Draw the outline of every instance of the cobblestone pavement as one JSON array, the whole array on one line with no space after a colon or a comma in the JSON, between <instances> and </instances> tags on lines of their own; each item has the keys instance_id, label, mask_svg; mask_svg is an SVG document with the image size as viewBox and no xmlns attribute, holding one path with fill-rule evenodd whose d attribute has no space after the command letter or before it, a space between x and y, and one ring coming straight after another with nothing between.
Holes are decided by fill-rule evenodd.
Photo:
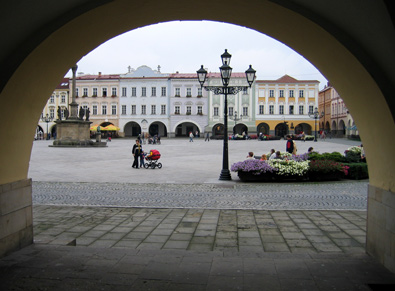
<instances>
[{"instance_id":1,"label":"cobblestone pavement","mask_svg":"<svg viewBox=\"0 0 395 291\"><path fill-rule=\"evenodd\" d=\"M367 181L350 182L315 183L237 184L139 184L115 183L78 183L56 182L33 182L33 204L60 205L93 206L136 207L161 208L192 208L215 209L230 209L285 210L302 209L307 210L326 209L337 210L344 209L366 210L367 204Z\"/></svg>"}]
</instances>

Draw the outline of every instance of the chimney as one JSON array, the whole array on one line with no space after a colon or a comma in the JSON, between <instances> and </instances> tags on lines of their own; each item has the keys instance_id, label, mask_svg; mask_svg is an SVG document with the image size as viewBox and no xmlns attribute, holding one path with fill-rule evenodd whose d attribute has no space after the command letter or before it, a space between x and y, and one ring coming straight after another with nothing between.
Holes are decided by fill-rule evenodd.
<instances>
[{"instance_id":1,"label":"chimney","mask_svg":"<svg viewBox=\"0 0 395 291\"><path fill-rule=\"evenodd\" d=\"M98 75L101 76L102 74L102 72L98 72Z\"/></svg>"}]
</instances>

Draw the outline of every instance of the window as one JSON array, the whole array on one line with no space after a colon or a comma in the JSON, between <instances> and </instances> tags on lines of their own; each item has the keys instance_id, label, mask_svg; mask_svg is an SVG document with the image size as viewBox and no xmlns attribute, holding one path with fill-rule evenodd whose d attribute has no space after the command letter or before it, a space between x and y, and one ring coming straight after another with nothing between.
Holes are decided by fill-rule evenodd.
<instances>
[{"instance_id":1,"label":"window","mask_svg":"<svg viewBox=\"0 0 395 291\"><path fill-rule=\"evenodd\" d=\"M248 116L249 115L248 112L248 107L243 107L243 116Z\"/></svg>"},{"instance_id":2,"label":"window","mask_svg":"<svg viewBox=\"0 0 395 291\"><path fill-rule=\"evenodd\" d=\"M187 93L186 97L191 97L192 96L191 89L192 88L187 88Z\"/></svg>"},{"instance_id":3,"label":"window","mask_svg":"<svg viewBox=\"0 0 395 291\"><path fill-rule=\"evenodd\" d=\"M284 97L284 90L279 90L279 97Z\"/></svg>"},{"instance_id":4,"label":"window","mask_svg":"<svg viewBox=\"0 0 395 291\"><path fill-rule=\"evenodd\" d=\"M79 95L79 88L76 88L75 93L77 98Z\"/></svg>"},{"instance_id":5,"label":"window","mask_svg":"<svg viewBox=\"0 0 395 291\"><path fill-rule=\"evenodd\" d=\"M49 113L50 111L49 116L52 118L54 118L54 110L55 112L54 108L50 108Z\"/></svg>"},{"instance_id":6,"label":"window","mask_svg":"<svg viewBox=\"0 0 395 291\"><path fill-rule=\"evenodd\" d=\"M197 95L199 97L203 96L202 95L202 88L198 88L197 91L198 92Z\"/></svg>"},{"instance_id":7,"label":"window","mask_svg":"<svg viewBox=\"0 0 395 291\"><path fill-rule=\"evenodd\" d=\"M269 105L269 114L273 115L274 113L274 105Z\"/></svg>"},{"instance_id":8,"label":"window","mask_svg":"<svg viewBox=\"0 0 395 291\"><path fill-rule=\"evenodd\" d=\"M156 95L156 87L152 87L151 90L151 96L155 97Z\"/></svg>"},{"instance_id":9,"label":"window","mask_svg":"<svg viewBox=\"0 0 395 291\"><path fill-rule=\"evenodd\" d=\"M92 95L92 97L97 97L98 91L98 89L96 88L91 89L93 90Z\"/></svg>"},{"instance_id":10,"label":"window","mask_svg":"<svg viewBox=\"0 0 395 291\"><path fill-rule=\"evenodd\" d=\"M131 113L132 115L136 115L136 105L131 105Z\"/></svg>"},{"instance_id":11,"label":"window","mask_svg":"<svg viewBox=\"0 0 395 291\"><path fill-rule=\"evenodd\" d=\"M175 88L175 97L180 97L180 88Z\"/></svg>"},{"instance_id":12,"label":"window","mask_svg":"<svg viewBox=\"0 0 395 291\"><path fill-rule=\"evenodd\" d=\"M88 88L83 88L83 97L87 97L88 95Z\"/></svg>"},{"instance_id":13,"label":"window","mask_svg":"<svg viewBox=\"0 0 395 291\"><path fill-rule=\"evenodd\" d=\"M98 109L97 105L93 105L92 110L93 108L92 113L92 115L97 115L98 113Z\"/></svg>"},{"instance_id":14,"label":"window","mask_svg":"<svg viewBox=\"0 0 395 291\"><path fill-rule=\"evenodd\" d=\"M269 90L269 97L274 97L274 90Z\"/></svg>"},{"instance_id":15,"label":"window","mask_svg":"<svg viewBox=\"0 0 395 291\"><path fill-rule=\"evenodd\" d=\"M197 114L199 115L203 115L202 106L197 106Z\"/></svg>"},{"instance_id":16,"label":"window","mask_svg":"<svg viewBox=\"0 0 395 291\"><path fill-rule=\"evenodd\" d=\"M102 88L102 96L105 97L107 96L107 88Z\"/></svg>"},{"instance_id":17,"label":"window","mask_svg":"<svg viewBox=\"0 0 395 291\"><path fill-rule=\"evenodd\" d=\"M186 109L186 113L187 115L191 115L191 106L187 106Z\"/></svg>"},{"instance_id":18,"label":"window","mask_svg":"<svg viewBox=\"0 0 395 291\"><path fill-rule=\"evenodd\" d=\"M117 96L117 88L114 88L113 86L112 91L112 95L113 97Z\"/></svg>"},{"instance_id":19,"label":"window","mask_svg":"<svg viewBox=\"0 0 395 291\"><path fill-rule=\"evenodd\" d=\"M234 113L234 108L233 107L229 107L228 110L228 114L229 116L233 116L234 115L233 111Z\"/></svg>"},{"instance_id":20,"label":"window","mask_svg":"<svg viewBox=\"0 0 395 291\"><path fill-rule=\"evenodd\" d=\"M61 114L62 120L65 116L65 110L64 106L61 110Z\"/></svg>"},{"instance_id":21,"label":"window","mask_svg":"<svg viewBox=\"0 0 395 291\"><path fill-rule=\"evenodd\" d=\"M126 97L127 95L127 88L126 87L122 87L122 97Z\"/></svg>"},{"instance_id":22,"label":"window","mask_svg":"<svg viewBox=\"0 0 395 291\"><path fill-rule=\"evenodd\" d=\"M141 96L145 97L146 95L146 87L142 87L142 91Z\"/></svg>"},{"instance_id":23,"label":"window","mask_svg":"<svg viewBox=\"0 0 395 291\"><path fill-rule=\"evenodd\" d=\"M146 114L146 105L141 105L141 114L144 115Z\"/></svg>"},{"instance_id":24,"label":"window","mask_svg":"<svg viewBox=\"0 0 395 291\"><path fill-rule=\"evenodd\" d=\"M264 114L264 105L259 105L259 114L262 115Z\"/></svg>"},{"instance_id":25,"label":"window","mask_svg":"<svg viewBox=\"0 0 395 291\"><path fill-rule=\"evenodd\" d=\"M175 106L175 114L180 114L180 106Z\"/></svg>"},{"instance_id":26,"label":"window","mask_svg":"<svg viewBox=\"0 0 395 291\"><path fill-rule=\"evenodd\" d=\"M102 115L106 115L107 113L107 105L102 105Z\"/></svg>"},{"instance_id":27,"label":"window","mask_svg":"<svg viewBox=\"0 0 395 291\"><path fill-rule=\"evenodd\" d=\"M116 105L112 105L112 109L111 107L112 110L111 111L112 115L116 115L117 113L117 106Z\"/></svg>"},{"instance_id":28,"label":"window","mask_svg":"<svg viewBox=\"0 0 395 291\"><path fill-rule=\"evenodd\" d=\"M61 95L61 103L65 103L66 101L66 96L65 95Z\"/></svg>"},{"instance_id":29,"label":"window","mask_svg":"<svg viewBox=\"0 0 395 291\"><path fill-rule=\"evenodd\" d=\"M243 88L243 93L244 95L248 94L248 88Z\"/></svg>"},{"instance_id":30,"label":"window","mask_svg":"<svg viewBox=\"0 0 395 291\"><path fill-rule=\"evenodd\" d=\"M161 105L161 114L164 115L166 114L166 105Z\"/></svg>"},{"instance_id":31,"label":"window","mask_svg":"<svg viewBox=\"0 0 395 291\"><path fill-rule=\"evenodd\" d=\"M309 114L313 114L314 110L314 106L312 105L310 105L309 108ZM333 111L332 110L332 112L333 112Z\"/></svg>"},{"instance_id":32,"label":"window","mask_svg":"<svg viewBox=\"0 0 395 291\"><path fill-rule=\"evenodd\" d=\"M305 106L301 105L299 107L299 115L303 115L304 113L304 107Z\"/></svg>"},{"instance_id":33,"label":"window","mask_svg":"<svg viewBox=\"0 0 395 291\"><path fill-rule=\"evenodd\" d=\"M299 90L299 98L303 98L304 96L304 91L303 90Z\"/></svg>"},{"instance_id":34,"label":"window","mask_svg":"<svg viewBox=\"0 0 395 291\"><path fill-rule=\"evenodd\" d=\"M154 115L156 114L156 105L151 105L151 114Z\"/></svg>"},{"instance_id":35,"label":"window","mask_svg":"<svg viewBox=\"0 0 395 291\"><path fill-rule=\"evenodd\" d=\"M121 109L121 113L122 115L126 115L126 105L122 105Z\"/></svg>"},{"instance_id":36,"label":"window","mask_svg":"<svg viewBox=\"0 0 395 291\"><path fill-rule=\"evenodd\" d=\"M289 97L292 98L294 97L294 90L289 90Z\"/></svg>"},{"instance_id":37,"label":"window","mask_svg":"<svg viewBox=\"0 0 395 291\"><path fill-rule=\"evenodd\" d=\"M166 87L161 87L161 96L164 97L166 96Z\"/></svg>"},{"instance_id":38,"label":"window","mask_svg":"<svg viewBox=\"0 0 395 291\"><path fill-rule=\"evenodd\" d=\"M294 105L290 105L289 108L289 114L292 115L294 114Z\"/></svg>"},{"instance_id":39,"label":"window","mask_svg":"<svg viewBox=\"0 0 395 291\"><path fill-rule=\"evenodd\" d=\"M132 90L131 96L133 97L136 97L137 93L136 87L133 87L131 88Z\"/></svg>"},{"instance_id":40,"label":"window","mask_svg":"<svg viewBox=\"0 0 395 291\"><path fill-rule=\"evenodd\" d=\"M284 105L279 105L279 114L282 115L284 114Z\"/></svg>"},{"instance_id":41,"label":"window","mask_svg":"<svg viewBox=\"0 0 395 291\"><path fill-rule=\"evenodd\" d=\"M214 107L214 116L219 116L219 108L218 107Z\"/></svg>"},{"instance_id":42,"label":"window","mask_svg":"<svg viewBox=\"0 0 395 291\"><path fill-rule=\"evenodd\" d=\"M52 94L50 97L49 103L54 103L54 97Z\"/></svg>"}]
</instances>

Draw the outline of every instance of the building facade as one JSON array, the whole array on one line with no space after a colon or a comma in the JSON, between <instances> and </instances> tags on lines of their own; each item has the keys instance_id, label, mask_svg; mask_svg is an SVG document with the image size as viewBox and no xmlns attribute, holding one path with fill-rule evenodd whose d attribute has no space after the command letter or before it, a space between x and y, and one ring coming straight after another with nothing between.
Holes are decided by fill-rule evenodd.
<instances>
[{"instance_id":1,"label":"building facade","mask_svg":"<svg viewBox=\"0 0 395 291\"><path fill-rule=\"evenodd\" d=\"M256 130L254 118L255 118L255 110L254 87L253 85L252 87L241 91L234 95L227 95L228 105L228 134L235 134L242 135L243 133L248 134L255 134ZM215 95L212 91L208 91L208 125L204 131L211 133L215 137L219 137L223 136L224 128L224 95ZM229 86L248 86L246 79L245 73L232 73L232 76L230 80ZM222 82L220 73L208 73L206 84L209 86L222 86Z\"/></svg>"},{"instance_id":2,"label":"building facade","mask_svg":"<svg viewBox=\"0 0 395 291\"><path fill-rule=\"evenodd\" d=\"M333 88L329 82L319 93L319 111L324 113L320 120L320 130L323 130L332 137L342 137L357 138L359 135L357 128L353 119L343 100L338 93L334 87Z\"/></svg>"},{"instance_id":3,"label":"building facade","mask_svg":"<svg viewBox=\"0 0 395 291\"><path fill-rule=\"evenodd\" d=\"M276 80L258 80L255 82L256 98L256 112L255 119L256 131L263 134L283 137L288 134L299 134L303 132L308 135L314 134L315 126L315 120L309 117L309 113L312 113L318 105L319 81L313 80L299 80L287 75L285 75Z\"/></svg>"},{"instance_id":4,"label":"building facade","mask_svg":"<svg viewBox=\"0 0 395 291\"><path fill-rule=\"evenodd\" d=\"M157 70L153 70L147 66L141 66L135 70L129 67L128 73L120 75L120 79L119 86L121 94L120 101L120 108L119 119L120 135L128 137L137 136L142 133L152 135L168 136L169 128L169 74L164 74Z\"/></svg>"},{"instance_id":5,"label":"building facade","mask_svg":"<svg viewBox=\"0 0 395 291\"><path fill-rule=\"evenodd\" d=\"M55 121L59 118L58 115L58 109L59 107L63 119L64 117L64 109L68 108L69 100L69 95L70 89L69 78L63 78L50 97L47 102L40 117L35 135L35 139L45 139L53 137L56 137L56 125ZM50 122L43 121L48 114L49 119L46 120Z\"/></svg>"},{"instance_id":6,"label":"building facade","mask_svg":"<svg viewBox=\"0 0 395 291\"><path fill-rule=\"evenodd\" d=\"M79 74L76 78L76 101L85 111L89 110L90 114L89 120L95 125L106 126L112 124L118 127L119 123L119 118L118 114L119 110L119 74L102 74L100 71L98 75L84 74Z\"/></svg>"},{"instance_id":7,"label":"building facade","mask_svg":"<svg viewBox=\"0 0 395 291\"><path fill-rule=\"evenodd\" d=\"M208 112L208 96L207 92L204 92L199 83L195 74L183 74L178 72L170 75L170 131L170 137L188 137L190 132L199 136L205 132L208 124L208 120L207 116Z\"/></svg>"}]
</instances>

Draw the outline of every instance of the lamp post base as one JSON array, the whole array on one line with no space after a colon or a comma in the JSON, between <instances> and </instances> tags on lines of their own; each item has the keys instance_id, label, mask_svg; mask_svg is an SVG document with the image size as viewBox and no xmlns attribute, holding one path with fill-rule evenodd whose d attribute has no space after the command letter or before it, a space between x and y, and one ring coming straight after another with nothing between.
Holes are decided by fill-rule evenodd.
<instances>
[{"instance_id":1,"label":"lamp post base","mask_svg":"<svg viewBox=\"0 0 395 291\"><path fill-rule=\"evenodd\" d=\"M232 180L230 172L228 169L222 169L221 172L219 179L220 180Z\"/></svg>"}]
</instances>

